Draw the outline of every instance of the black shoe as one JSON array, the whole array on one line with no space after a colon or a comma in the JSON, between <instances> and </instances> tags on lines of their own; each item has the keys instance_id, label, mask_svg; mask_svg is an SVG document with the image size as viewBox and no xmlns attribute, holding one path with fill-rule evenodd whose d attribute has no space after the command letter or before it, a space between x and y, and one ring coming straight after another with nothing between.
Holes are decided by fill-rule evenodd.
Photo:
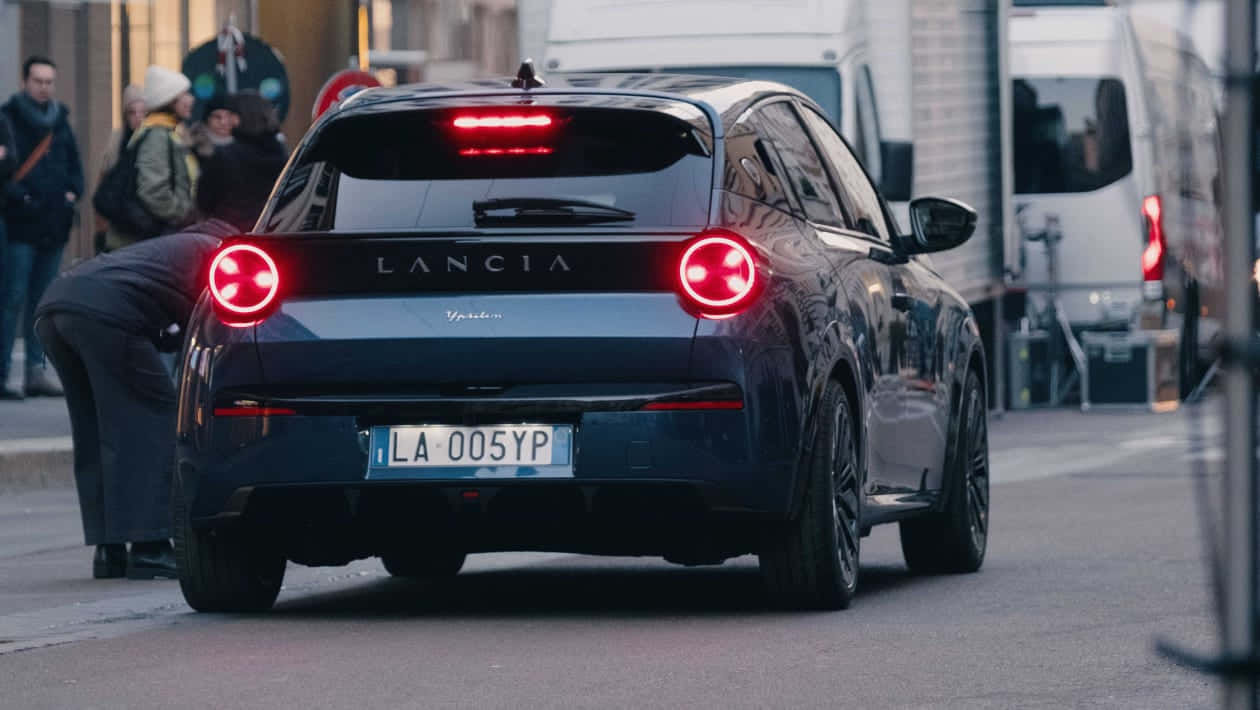
<instances>
[{"instance_id":1,"label":"black shoe","mask_svg":"<svg viewBox=\"0 0 1260 710\"><path fill-rule=\"evenodd\" d=\"M108 544L106 545L97 545L93 561L93 577L97 579L105 579L120 578L125 576L127 563L127 551L124 544Z\"/></svg>"},{"instance_id":2,"label":"black shoe","mask_svg":"<svg viewBox=\"0 0 1260 710\"><path fill-rule=\"evenodd\" d=\"M132 543L130 555L127 562L126 571L126 578L134 580L145 580L158 578L173 579L177 578L177 572L174 551L168 541Z\"/></svg>"},{"instance_id":3,"label":"black shoe","mask_svg":"<svg viewBox=\"0 0 1260 710\"><path fill-rule=\"evenodd\" d=\"M19 388L13 388L6 386L2 386L0 389L0 400L13 400L17 401L24 400L25 396L23 390Z\"/></svg>"}]
</instances>

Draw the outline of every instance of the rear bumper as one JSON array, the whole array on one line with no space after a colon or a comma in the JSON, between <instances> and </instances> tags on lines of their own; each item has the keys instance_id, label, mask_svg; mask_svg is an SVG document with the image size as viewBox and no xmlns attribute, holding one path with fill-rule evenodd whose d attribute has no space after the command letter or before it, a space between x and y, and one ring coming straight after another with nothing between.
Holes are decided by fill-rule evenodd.
<instances>
[{"instance_id":1,"label":"rear bumper","mask_svg":"<svg viewBox=\"0 0 1260 710\"><path fill-rule=\"evenodd\" d=\"M599 515L602 505L632 491L634 496L666 505L684 489L689 511L783 517L790 510L791 468L785 461L765 461L755 402L740 410L688 411L630 411L624 401L611 404L605 398L596 405L552 402L530 409L521 404L496 412L465 406L460 415L400 411L383 403L360 408L362 413L302 413L290 416L204 417L206 424L179 442L177 471L195 525L212 525L242 518L275 515L258 505L258 501L316 490L375 495L378 490L406 496L415 491L430 491L449 506L461 507L464 493L472 491L486 508L507 491L507 499L528 498L544 508L548 495L568 501L566 510L577 515ZM499 421L569 424L575 427L572 478L511 479L447 478L420 474L401 480L369 480L368 432L373 425L426 423L475 424ZM349 405L324 402L335 410Z\"/></svg>"}]
</instances>

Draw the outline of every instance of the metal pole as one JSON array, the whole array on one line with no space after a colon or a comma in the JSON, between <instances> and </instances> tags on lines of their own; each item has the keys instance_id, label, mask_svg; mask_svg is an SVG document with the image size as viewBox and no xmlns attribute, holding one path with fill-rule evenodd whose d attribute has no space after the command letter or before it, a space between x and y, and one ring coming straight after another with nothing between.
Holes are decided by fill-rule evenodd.
<instances>
[{"instance_id":1,"label":"metal pole","mask_svg":"<svg viewBox=\"0 0 1260 710\"><path fill-rule=\"evenodd\" d=\"M237 75L235 32L236 26L235 13L230 13L225 31L227 38L225 57L225 86L227 94L236 95L238 86Z\"/></svg>"},{"instance_id":2,"label":"metal pole","mask_svg":"<svg viewBox=\"0 0 1260 710\"><path fill-rule=\"evenodd\" d=\"M1006 324L1005 301L1009 279L1009 274L1013 273L1013 256L1018 253L1019 244L1014 213L1013 128L1013 88L1010 66L1009 27L1011 0L999 0L996 4L996 37L998 96L998 116L1001 216L1001 260L999 282L994 311L994 363L993 367L997 406L996 414L1001 415L1005 410L1009 350Z\"/></svg>"},{"instance_id":3,"label":"metal pole","mask_svg":"<svg viewBox=\"0 0 1260 710\"><path fill-rule=\"evenodd\" d=\"M370 69L370 44L369 9L367 0L360 0L357 12L357 29L358 63L359 70L365 72Z\"/></svg>"},{"instance_id":4,"label":"metal pole","mask_svg":"<svg viewBox=\"0 0 1260 710\"><path fill-rule=\"evenodd\" d=\"M1227 92L1223 122L1223 217L1225 232L1226 337L1233 343L1245 343L1254 333L1252 314L1256 286L1252 280L1254 250L1252 193L1253 147L1253 103L1251 78L1255 70L1255 0L1235 0L1225 3ZM1257 523L1255 378L1251 364L1235 360L1225 372L1225 417L1226 451L1224 493L1225 578L1223 626L1223 653L1234 658L1251 658L1255 652L1257 590L1256 567ZM1226 677L1223 699L1230 710L1254 710L1257 706L1257 682L1249 673Z\"/></svg>"}]
</instances>

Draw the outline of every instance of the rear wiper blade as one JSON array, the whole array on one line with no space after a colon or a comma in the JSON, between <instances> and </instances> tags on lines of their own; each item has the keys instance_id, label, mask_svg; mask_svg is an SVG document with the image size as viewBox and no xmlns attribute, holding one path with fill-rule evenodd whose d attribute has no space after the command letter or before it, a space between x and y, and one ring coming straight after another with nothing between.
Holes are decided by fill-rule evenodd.
<instances>
[{"instance_id":1,"label":"rear wiper blade","mask_svg":"<svg viewBox=\"0 0 1260 710\"><path fill-rule=\"evenodd\" d=\"M636 217L635 212L587 200L560 198L535 198L497 198L474 201L473 206L475 222L479 225L498 223L519 224L523 223L586 222L630 221Z\"/></svg>"}]
</instances>

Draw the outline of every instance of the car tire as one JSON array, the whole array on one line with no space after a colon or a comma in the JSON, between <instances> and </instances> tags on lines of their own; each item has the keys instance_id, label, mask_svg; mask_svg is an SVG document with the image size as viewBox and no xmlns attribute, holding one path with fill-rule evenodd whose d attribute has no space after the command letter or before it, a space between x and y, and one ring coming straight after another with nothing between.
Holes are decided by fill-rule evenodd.
<instances>
[{"instance_id":1,"label":"car tire","mask_svg":"<svg viewBox=\"0 0 1260 710\"><path fill-rule=\"evenodd\" d=\"M912 571L919 573L968 573L977 571L981 567L986 553L989 522L989 478L987 424L987 406L978 375L972 370L967 376L960 399L958 432L951 464L946 472L945 508L941 511L902 521L900 525L900 539L905 562Z\"/></svg>"},{"instance_id":2,"label":"car tire","mask_svg":"<svg viewBox=\"0 0 1260 710\"><path fill-rule=\"evenodd\" d=\"M439 580L456 576L462 568L467 556L461 551L439 550L422 553L412 551L402 552L392 552L381 555L381 560L384 567L391 576L410 579Z\"/></svg>"},{"instance_id":3,"label":"car tire","mask_svg":"<svg viewBox=\"0 0 1260 710\"><path fill-rule=\"evenodd\" d=\"M174 518L174 543L179 583L186 602L197 612L258 612L270 609L277 598L285 572L286 560L283 555L247 538L240 529L198 529L192 526L182 488L176 475L172 498Z\"/></svg>"},{"instance_id":4,"label":"car tire","mask_svg":"<svg viewBox=\"0 0 1260 710\"><path fill-rule=\"evenodd\" d=\"M849 397L839 382L830 381L824 393L819 411L824 413L804 473L808 478L800 512L795 519L768 532L759 556L760 569L771 602L776 606L795 609L843 609L849 606L857 588L860 553L860 480L853 412Z\"/></svg>"}]
</instances>

